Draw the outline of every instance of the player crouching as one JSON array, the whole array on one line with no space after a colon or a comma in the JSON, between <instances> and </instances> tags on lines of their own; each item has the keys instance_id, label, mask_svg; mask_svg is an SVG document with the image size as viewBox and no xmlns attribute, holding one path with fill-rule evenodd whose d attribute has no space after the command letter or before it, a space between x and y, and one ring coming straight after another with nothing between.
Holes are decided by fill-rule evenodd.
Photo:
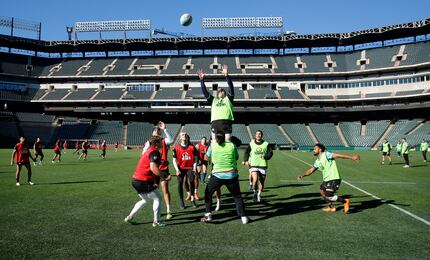
<instances>
[{"instance_id":1,"label":"player crouching","mask_svg":"<svg viewBox=\"0 0 430 260\"><path fill-rule=\"evenodd\" d=\"M158 175L166 179L170 179L170 175L166 175L162 174L159 168L159 165L161 161L161 155L159 151L161 147L161 141L160 137L152 136L149 141L149 148L143 153L133 174L132 185L137 192L141 200L137 202L128 216L123 221L133 224L136 224L134 217L139 210L144 207L149 200L153 200L153 212L154 216L153 221L153 227L162 226L167 225L160 221L160 212L162 201L162 196L156 184Z\"/></svg>"},{"instance_id":2,"label":"player crouching","mask_svg":"<svg viewBox=\"0 0 430 260\"><path fill-rule=\"evenodd\" d=\"M342 202L344 207L344 212L349 213L350 199L345 199L341 196L335 195L336 191L338 190L341 183L341 177L338 171L335 159L339 158L342 159L350 159L356 161L360 160L360 156L356 155L352 156L340 154L332 153L325 150L325 145L317 143L314 147L313 152L314 156L318 157L315 162L312 168L310 168L304 175L300 175L296 178L300 180L307 176L311 175L313 173L318 169L322 172L323 177L323 181L320 187L320 193L324 198L328 204L328 207L322 209L326 212L335 212L337 208L333 206L333 202Z\"/></svg>"}]
</instances>

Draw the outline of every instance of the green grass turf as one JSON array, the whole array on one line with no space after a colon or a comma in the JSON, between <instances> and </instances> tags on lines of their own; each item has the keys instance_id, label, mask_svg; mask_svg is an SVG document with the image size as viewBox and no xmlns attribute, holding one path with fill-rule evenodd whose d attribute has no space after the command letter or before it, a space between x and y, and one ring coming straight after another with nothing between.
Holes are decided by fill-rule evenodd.
<instances>
[{"instance_id":1,"label":"green grass turf","mask_svg":"<svg viewBox=\"0 0 430 260\"><path fill-rule=\"evenodd\" d=\"M108 151L106 161L97 157L98 151L90 150L88 162L78 161L68 150L60 164L50 164L52 150L45 150L45 165L33 167L35 186L27 186L25 169L21 178L22 187L15 187L14 174L15 167L8 165L11 150L0 150L0 254L3 259L38 258L175 258L196 258L200 259L217 258L253 259L258 258L340 258L427 259L430 254L430 226L423 223L343 183L338 193L350 196L352 201L351 214L345 215L340 210L333 214L320 211L325 205L318 192L322 174L318 172L300 182L295 181L296 176L308 169L307 165L293 157L312 163L314 159L311 153L276 151L271 163L264 196L265 203L256 204L252 202L252 195L248 190L247 172L241 165L240 172L242 189L248 214L253 221L245 226L235 216L235 206L224 188L222 210L214 214L214 223L202 223L198 221L205 211L202 201L197 209L189 207L184 210L178 209L177 180L173 178L170 185L174 217L165 228L152 228L152 205L148 205L137 215L138 225L130 225L122 222L138 198L129 182L141 151ZM430 164L423 163L419 153L411 153L412 168L403 170L400 158L394 157L394 165L380 165L379 151L358 152L363 157L360 163L339 159L337 163L343 178L351 183L408 211L430 221ZM371 182L394 182L383 184L376 184ZM203 198L203 185L199 192ZM165 204L161 210L165 214Z\"/></svg>"}]
</instances>

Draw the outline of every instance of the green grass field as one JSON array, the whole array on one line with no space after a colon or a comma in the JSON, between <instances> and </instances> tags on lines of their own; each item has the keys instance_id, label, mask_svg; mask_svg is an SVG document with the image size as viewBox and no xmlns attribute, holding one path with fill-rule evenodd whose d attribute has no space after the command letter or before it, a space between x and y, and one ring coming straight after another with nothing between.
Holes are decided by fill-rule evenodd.
<instances>
[{"instance_id":1,"label":"green grass field","mask_svg":"<svg viewBox=\"0 0 430 260\"><path fill-rule=\"evenodd\" d=\"M236 216L233 201L224 188L222 210L215 213L213 223L199 223L204 211L203 201L196 210L188 206L185 210L178 210L177 179L173 177L170 185L174 218L166 222L169 226L162 228L152 228L152 205L147 205L137 216L138 225L130 225L122 221L139 198L129 182L141 151L108 151L107 160L97 158L98 151L90 150L88 161L80 161L68 151L60 164L50 164L52 150L45 150L45 165L33 167L35 186L26 185L26 171L22 174L20 187L16 187L14 177L15 166L9 166L11 150L0 150L0 254L3 259L42 258L137 258L141 259L164 258L176 259L181 258L205 259L218 258L239 259L308 258L401 259L428 259L430 252L430 225L399 210L403 209L426 221L430 221L430 164L423 163L419 153L411 153L412 168L404 169L401 158L394 157L394 165L380 165L380 153L375 151L358 152L363 157L360 163L339 159L337 163L344 180L338 193L350 196L352 203L351 214L343 214L340 207L337 213L326 213L320 210L326 205L319 195L319 186L322 179L319 171L299 183L295 178L310 167L303 162L312 163L314 159L310 152L296 152L276 151L271 163L262 203L252 203L252 194L247 189L247 170L240 166L241 184L247 212L252 222L244 226ZM386 201L381 201L345 183L347 182ZM203 198L204 186L200 186L199 194Z\"/></svg>"}]
</instances>

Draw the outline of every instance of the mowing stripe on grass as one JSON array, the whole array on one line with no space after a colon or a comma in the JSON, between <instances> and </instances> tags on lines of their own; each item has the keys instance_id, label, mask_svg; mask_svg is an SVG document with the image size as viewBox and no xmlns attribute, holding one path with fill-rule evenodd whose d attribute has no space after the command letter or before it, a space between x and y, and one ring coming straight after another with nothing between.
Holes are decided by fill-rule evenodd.
<instances>
[{"instance_id":1,"label":"mowing stripe on grass","mask_svg":"<svg viewBox=\"0 0 430 260\"><path fill-rule=\"evenodd\" d=\"M393 204L389 203L385 200L376 196L371 193L364 190L348 182L349 181L342 180L342 182L355 189L384 203L394 208L415 219L424 223L429 226L430 226L430 222L408 211ZM305 161L301 160L301 159L291 155L286 155L303 163L312 167L314 166Z\"/></svg>"},{"instance_id":2,"label":"mowing stripe on grass","mask_svg":"<svg viewBox=\"0 0 430 260\"><path fill-rule=\"evenodd\" d=\"M350 183L370 184L393 184L410 185L416 185L416 183L410 182L383 182L361 181L355 181L351 182L350 180ZM301 182L317 183L321 183L321 181L304 181L302 180ZM298 180L279 180L282 182L291 182L296 181Z\"/></svg>"}]
</instances>

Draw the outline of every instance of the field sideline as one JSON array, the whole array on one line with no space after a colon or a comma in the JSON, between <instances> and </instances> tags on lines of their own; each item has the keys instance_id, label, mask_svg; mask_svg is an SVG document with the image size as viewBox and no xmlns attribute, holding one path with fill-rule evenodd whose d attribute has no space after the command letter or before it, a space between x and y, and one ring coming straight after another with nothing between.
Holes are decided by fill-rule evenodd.
<instances>
[{"instance_id":1,"label":"field sideline","mask_svg":"<svg viewBox=\"0 0 430 260\"><path fill-rule=\"evenodd\" d=\"M16 187L14 179L15 166L9 166L11 149L1 149L0 154L0 254L3 259L34 258L190 258L194 259L227 258L244 259L279 258L332 258L425 259L430 255L430 225L424 223L430 221L430 163L424 163L418 152L411 152L411 168L403 170L403 160L394 155L394 165L380 165L380 153L376 151L359 151L362 159L359 163L338 159L337 163L344 180L338 194L348 195L352 201L351 214L345 215L340 210L333 214L320 211L325 205L319 194L319 186L322 179L319 171L300 182L295 180L296 176L306 171L315 159L310 152L298 152L276 151L271 163L262 203L252 203L252 195L247 189L247 170L240 165L241 186L245 199L246 210L252 222L244 226L235 215L234 203L224 188L222 210L215 213L213 223L202 223L198 221L205 211L201 200L197 209L191 208L189 201L185 210L179 210L176 177L172 178L170 185L174 218L165 222L169 225L164 228L152 228L152 206L148 205L137 216L138 225L130 225L122 222L138 198L129 182L141 151L108 151L106 161L98 158L98 151L90 150L87 162L80 161L68 150L60 164L51 164L52 150L45 150L44 166L32 166L34 186L26 185L26 169L21 176L21 187ZM201 185L199 191L202 200L205 186ZM165 214L165 204L161 211Z\"/></svg>"}]
</instances>

